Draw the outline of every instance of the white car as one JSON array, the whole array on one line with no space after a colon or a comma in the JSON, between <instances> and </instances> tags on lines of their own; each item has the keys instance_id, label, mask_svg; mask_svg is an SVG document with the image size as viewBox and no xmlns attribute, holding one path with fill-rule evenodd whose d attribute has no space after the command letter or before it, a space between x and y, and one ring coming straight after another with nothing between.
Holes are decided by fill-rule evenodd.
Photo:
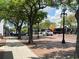
<instances>
[{"instance_id":1,"label":"white car","mask_svg":"<svg viewBox=\"0 0 79 59\"><path fill-rule=\"evenodd\" d=\"M42 32L43 36L52 36L53 34L53 32L49 30L44 30L46 31Z\"/></svg>"}]
</instances>

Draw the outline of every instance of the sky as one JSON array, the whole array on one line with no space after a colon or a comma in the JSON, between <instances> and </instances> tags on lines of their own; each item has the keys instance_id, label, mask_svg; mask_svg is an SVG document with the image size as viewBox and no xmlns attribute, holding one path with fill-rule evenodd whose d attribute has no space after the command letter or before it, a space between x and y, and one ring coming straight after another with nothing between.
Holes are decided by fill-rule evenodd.
<instances>
[{"instance_id":1,"label":"sky","mask_svg":"<svg viewBox=\"0 0 79 59\"><path fill-rule=\"evenodd\" d=\"M57 9L52 7L47 7L43 9L44 12L47 12L49 14L47 15L47 19L50 20L51 22L56 22L56 21L59 21L61 19L60 14L61 14L61 9ZM59 19L59 20L58 20Z\"/></svg>"},{"instance_id":2,"label":"sky","mask_svg":"<svg viewBox=\"0 0 79 59\"><path fill-rule=\"evenodd\" d=\"M57 23L60 22L62 19L61 15L62 9L61 8L57 9L52 7L47 7L43 9L43 11L48 13L47 18L47 20L51 20L49 21ZM68 12L70 11L66 10L67 16L71 14L73 14L73 12Z\"/></svg>"}]
</instances>

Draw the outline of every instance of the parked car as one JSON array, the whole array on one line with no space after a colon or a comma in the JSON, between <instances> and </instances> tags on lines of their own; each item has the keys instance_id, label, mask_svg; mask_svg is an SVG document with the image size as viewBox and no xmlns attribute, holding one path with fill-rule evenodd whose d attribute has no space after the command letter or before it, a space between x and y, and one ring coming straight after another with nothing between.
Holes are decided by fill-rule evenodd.
<instances>
[{"instance_id":1,"label":"parked car","mask_svg":"<svg viewBox=\"0 0 79 59\"><path fill-rule=\"evenodd\" d=\"M56 29L52 32L55 34L62 34L63 32L63 28L54 28Z\"/></svg>"},{"instance_id":2,"label":"parked car","mask_svg":"<svg viewBox=\"0 0 79 59\"><path fill-rule=\"evenodd\" d=\"M11 32L10 35L13 36L18 36L20 34L13 32ZM28 33L21 33L21 36L23 36L27 34Z\"/></svg>"},{"instance_id":3,"label":"parked car","mask_svg":"<svg viewBox=\"0 0 79 59\"><path fill-rule=\"evenodd\" d=\"M53 34L54 33L50 30L46 30L42 32L43 36L52 36Z\"/></svg>"},{"instance_id":4,"label":"parked car","mask_svg":"<svg viewBox=\"0 0 79 59\"><path fill-rule=\"evenodd\" d=\"M55 34L62 34L63 32L63 28L54 28L56 29L52 32ZM72 31L73 30L69 28L65 28L64 31L66 33L71 33Z\"/></svg>"}]
</instances>

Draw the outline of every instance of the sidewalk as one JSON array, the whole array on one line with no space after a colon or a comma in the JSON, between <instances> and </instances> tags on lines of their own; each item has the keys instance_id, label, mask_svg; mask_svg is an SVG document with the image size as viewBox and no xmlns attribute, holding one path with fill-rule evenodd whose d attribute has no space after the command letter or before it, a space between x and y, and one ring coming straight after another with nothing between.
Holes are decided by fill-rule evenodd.
<instances>
[{"instance_id":1,"label":"sidewalk","mask_svg":"<svg viewBox=\"0 0 79 59\"><path fill-rule=\"evenodd\" d=\"M3 59L29 59L37 58L37 54L36 56L27 46L23 44L18 40L6 40L6 45L1 47L0 48L1 49L3 49L4 55L3 54ZM32 58L32 57L33 57L34 58Z\"/></svg>"},{"instance_id":2,"label":"sidewalk","mask_svg":"<svg viewBox=\"0 0 79 59\"><path fill-rule=\"evenodd\" d=\"M0 46L3 46L5 44L6 40L5 39L1 39L0 37Z\"/></svg>"}]
</instances>

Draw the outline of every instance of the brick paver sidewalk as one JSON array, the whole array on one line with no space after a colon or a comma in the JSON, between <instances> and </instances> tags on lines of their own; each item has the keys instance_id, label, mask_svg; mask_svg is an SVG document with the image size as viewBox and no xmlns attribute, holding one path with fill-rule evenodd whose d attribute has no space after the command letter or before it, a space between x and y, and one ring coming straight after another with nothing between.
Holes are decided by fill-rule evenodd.
<instances>
[{"instance_id":1,"label":"brick paver sidewalk","mask_svg":"<svg viewBox=\"0 0 79 59\"><path fill-rule=\"evenodd\" d=\"M3 58L0 58L1 59L28 59L37 58L38 56L33 53L27 46L21 43L21 41L17 40L11 40L7 39L6 41L6 45L1 47L0 48L0 49L3 48L3 53L0 54L3 55Z\"/></svg>"}]
</instances>

